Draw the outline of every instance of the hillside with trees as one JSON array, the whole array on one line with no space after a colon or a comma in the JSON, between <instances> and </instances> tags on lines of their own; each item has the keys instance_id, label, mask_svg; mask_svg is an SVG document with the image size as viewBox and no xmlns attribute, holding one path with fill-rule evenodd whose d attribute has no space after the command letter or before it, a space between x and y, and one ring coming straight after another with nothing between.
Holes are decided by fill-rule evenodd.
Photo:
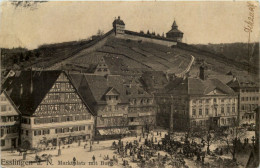
<instances>
[{"instance_id":1,"label":"hillside with trees","mask_svg":"<svg viewBox=\"0 0 260 168\"><path fill-rule=\"evenodd\" d=\"M259 43L249 43L251 44L245 43L230 43L214 44L210 44L210 43L207 45L203 45L201 44L191 45L197 48L220 56L221 57L223 57L245 65L250 65L248 66L255 68L258 72L259 66Z\"/></svg>"}]
</instances>

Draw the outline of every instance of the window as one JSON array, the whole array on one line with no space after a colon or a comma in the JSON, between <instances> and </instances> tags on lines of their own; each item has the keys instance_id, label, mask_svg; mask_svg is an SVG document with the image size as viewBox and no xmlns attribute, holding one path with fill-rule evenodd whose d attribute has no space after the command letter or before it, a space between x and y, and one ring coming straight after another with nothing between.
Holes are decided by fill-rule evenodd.
<instances>
[{"instance_id":1,"label":"window","mask_svg":"<svg viewBox=\"0 0 260 168\"><path fill-rule=\"evenodd\" d=\"M218 102L217 101L216 97L215 99L214 97L214 103Z\"/></svg>"},{"instance_id":2,"label":"window","mask_svg":"<svg viewBox=\"0 0 260 168\"><path fill-rule=\"evenodd\" d=\"M34 136L42 135L41 134L41 130L38 130L34 131ZM43 133L43 135L44 135L44 134Z\"/></svg>"},{"instance_id":3,"label":"window","mask_svg":"<svg viewBox=\"0 0 260 168\"><path fill-rule=\"evenodd\" d=\"M51 117L51 122L58 122L58 118L57 117L53 117L52 119Z\"/></svg>"},{"instance_id":4,"label":"window","mask_svg":"<svg viewBox=\"0 0 260 168\"><path fill-rule=\"evenodd\" d=\"M230 107L227 107L227 113L230 113Z\"/></svg>"},{"instance_id":5,"label":"window","mask_svg":"<svg viewBox=\"0 0 260 168\"><path fill-rule=\"evenodd\" d=\"M196 100L191 101L195 104L196 104Z\"/></svg>"},{"instance_id":6,"label":"window","mask_svg":"<svg viewBox=\"0 0 260 168\"><path fill-rule=\"evenodd\" d=\"M1 108L2 113L3 112L7 111L6 106L7 105L2 105Z\"/></svg>"},{"instance_id":7,"label":"window","mask_svg":"<svg viewBox=\"0 0 260 168\"><path fill-rule=\"evenodd\" d=\"M199 100L200 105L202 102L202 100Z\"/></svg>"},{"instance_id":8,"label":"window","mask_svg":"<svg viewBox=\"0 0 260 168\"><path fill-rule=\"evenodd\" d=\"M199 115L202 115L202 109L199 109Z\"/></svg>"},{"instance_id":9,"label":"window","mask_svg":"<svg viewBox=\"0 0 260 168\"><path fill-rule=\"evenodd\" d=\"M69 132L69 128L63 128L63 133Z\"/></svg>"},{"instance_id":10,"label":"window","mask_svg":"<svg viewBox=\"0 0 260 168\"><path fill-rule=\"evenodd\" d=\"M72 132L80 130L78 128L78 127L79 126L76 126L72 128Z\"/></svg>"},{"instance_id":11,"label":"window","mask_svg":"<svg viewBox=\"0 0 260 168\"><path fill-rule=\"evenodd\" d=\"M27 129L26 131L26 136L30 135L29 134L29 131Z\"/></svg>"},{"instance_id":12,"label":"window","mask_svg":"<svg viewBox=\"0 0 260 168\"><path fill-rule=\"evenodd\" d=\"M1 132L1 137L5 136L4 135L4 129L2 127Z\"/></svg>"},{"instance_id":13,"label":"window","mask_svg":"<svg viewBox=\"0 0 260 168\"><path fill-rule=\"evenodd\" d=\"M209 103L210 99L206 99L206 103Z\"/></svg>"},{"instance_id":14,"label":"window","mask_svg":"<svg viewBox=\"0 0 260 168\"><path fill-rule=\"evenodd\" d=\"M1 146L5 146L5 140L1 140Z\"/></svg>"},{"instance_id":15,"label":"window","mask_svg":"<svg viewBox=\"0 0 260 168\"><path fill-rule=\"evenodd\" d=\"M221 99L222 104L224 101L224 99Z\"/></svg>"},{"instance_id":16,"label":"window","mask_svg":"<svg viewBox=\"0 0 260 168\"><path fill-rule=\"evenodd\" d=\"M89 125L88 128L88 130L91 130L91 125Z\"/></svg>"},{"instance_id":17,"label":"window","mask_svg":"<svg viewBox=\"0 0 260 168\"><path fill-rule=\"evenodd\" d=\"M193 109L192 111L192 115L194 115L195 117L196 113L196 109Z\"/></svg>"},{"instance_id":18,"label":"window","mask_svg":"<svg viewBox=\"0 0 260 168\"><path fill-rule=\"evenodd\" d=\"M85 130L85 126L80 126L79 128L80 132L81 130Z\"/></svg>"},{"instance_id":19,"label":"window","mask_svg":"<svg viewBox=\"0 0 260 168\"><path fill-rule=\"evenodd\" d=\"M221 107L221 113L224 114L224 107Z\"/></svg>"},{"instance_id":20,"label":"window","mask_svg":"<svg viewBox=\"0 0 260 168\"><path fill-rule=\"evenodd\" d=\"M24 129L21 129L21 133L22 135L24 131L22 130Z\"/></svg>"},{"instance_id":21,"label":"window","mask_svg":"<svg viewBox=\"0 0 260 168\"><path fill-rule=\"evenodd\" d=\"M221 122L223 125L224 123L224 119L222 117Z\"/></svg>"},{"instance_id":22,"label":"window","mask_svg":"<svg viewBox=\"0 0 260 168\"><path fill-rule=\"evenodd\" d=\"M48 128L47 130L43 130L43 135L48 134L50 134L50 130Z\"/></svg>"},{"instance_id":23,"label":"window","mask_svg":"<svg viewBox=\"0 0 260 168\"><path fill-rule=\"evenodd\" d=\"M6 117L2 116L1 118L2 122L7 122L6 119Z\"/></svg>"},{"instance_id":24,"label":"window","mask_svg":"<svg viewBox=\"0 0 260 168\"><path fill-rule=\"evenodd\" d=\"M66 119L66 121L73 121L73 117L71 116L67 116Z\"/></svg>"},{"instance_id":25,"label":"window","mask_svg":"<svg viewBox=\"0 0 260 168\"><path fill-rule=\"evenodd\" d=\"M205 114L208 115L209 113L209 109L207 107L205 110Z\"/></svg>"},{"instance_id":26,"label":"window","mask_svg":"<svg viewBox=\"0 0 260 168\"><path fill-rule=\"evenodd\" d=\"M244 101L244 97L241 97L241 101Z\"/></svg>"},{"instance_id":27,"label":"window","mask_svg":"<svg viewBox=\"0 0 260 168\"><path fill-rule=\"evenodd\" d=\"M55 130L56 135L58 133L62 133L62 128L58 128L56 129Z\"/></svg>"}]
</instances>

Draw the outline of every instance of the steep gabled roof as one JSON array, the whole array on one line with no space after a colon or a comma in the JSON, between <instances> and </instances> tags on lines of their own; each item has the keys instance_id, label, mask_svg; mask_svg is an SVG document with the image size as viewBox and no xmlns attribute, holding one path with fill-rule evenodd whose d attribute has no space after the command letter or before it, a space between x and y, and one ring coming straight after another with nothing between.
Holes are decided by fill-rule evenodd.
<instances>
[{"instance_id":1,"label":"steep gabled roof","mask_svg":"<svg viewBox=\"0 0 260 168\"><path fill-rule=\"evenodd\" d=\"M170 82L166 88L168 88L167 92L170 93L179 95L183 94L192 95L206 95L215 90L216 89L224 93L225 94L234 95L235 93L231 88L217 79L210 79L202 80L198 78L187 78L183 80L181 79L183 78L176 78L174 81Z\"/></svg>"},{"instance_id":2,"label":"steep gabled roof","mask_svg":"<svg viewBox=\"0 0 260 168\"><path fill-rule=\"evenodd\" d=\"M71 81L70 77L65 72L56 70L54 71L17 71L15 75L12 77L8 78L4 84L3 83L3 88L10 97L19 110L23 115L25 115L32 116L35 111L46 95L50 90L54 84L57 80L61 73L64 73L69 79ZM75 85L77 82L73 81L72 84L75 88L78 95L81 97L81 96L78 92ZM93 115L93 113L84 100L82 100L88 109ZM73 80L80 81L80 79L75 79Z\"/></svg>"},{"instance_id":3,"label":"steep gabled roof","mask_svg":"<svg viewBox=\"0 0 260 168\"><path fill-rule=\"evenodd\" d=\"M105 95L110 91L112 90L118 92L119 96L120 102L124 104L128 103L128 99L126 95L126 91L123 85L123 79L121 76L117 75L106 75L108 76L89 74L70 74L72 81L77 81L72 78L79 79L77 78L82 78L82 79L79 85L77 83L77 89L79 93L89 106L92 110L93 111L95 112L95 106L98 104L106 104Z\"/></svg>"},{"instance_id":4,"label":"steep gabled roof","mask_svg":"<svg viewBox=\"0 0 260 168\"><path fill-rule=\"evenodd\" d=\"M104 95L109 96L120 95L120 93L113 87L109 87L108 90Z\"/></svg>"},{"instance_id":5,"label":"steep gabled roof","mask_svg":"<svg viewBox=\"0 0 260 168\"><path fill-rule=\"evenodd\" d=\"M254 82L248 78L243 76L236 76L234 80L232 80L226 84L232 88L236 88L251 87L259 87L258 83L256 82Z\"/></svg>"},{"instance_id":6,"label":"steep gabled roof","mask_svg":"<svg viewBox=\"0 0 260 168\"><path fill-rule=\"evenodd\" d=\"M18 114L22 114L21 113L13 101L10 97L5 90L1 90L1 94L4 94L5 96L13 107Z\"/></svg>"},{"instance_id":7,"label":"steep gabled roof","mask_svg":"<svg viewBox=\"0 0 260 168\"><path fill-rule=\"evenodd\" d=\"M130 85L132 86L128 85L130 86L126 86L127 97L130 98L139 98L137 97L144 98L148 98L152 97L152 95L146 92L141 86L137 85Z\"/></svg>"},{"instance_id":8,"label":"steep gabled roof","mask_svg":"<svg viewBox=\"0 0 260 168\"><path fill-rule=\"evenodd\" d=\"M10 97L23 115L32 115L33 113L49 91L50 90L57 79L62 72L63 71L19 71L21 72L16 72L16 74L12 77L8 78L5 82L2 87Z\"/></svg>"}]
</instances>

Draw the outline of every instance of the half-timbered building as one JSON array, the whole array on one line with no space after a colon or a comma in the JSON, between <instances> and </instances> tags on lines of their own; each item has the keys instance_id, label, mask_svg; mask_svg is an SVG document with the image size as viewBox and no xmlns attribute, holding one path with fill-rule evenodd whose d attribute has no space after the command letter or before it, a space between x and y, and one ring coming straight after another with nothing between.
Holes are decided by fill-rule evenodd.
<instances>
[{"instance_id":1,"label":"half-timbered building","mask_svg":"<svg viewBox=\"0 0 260 168\"><path fill-rule=\"evenodd\" d=\"M4 87L8 94L12 99L22 114L21 123L21 141L23 146L31 147L48 146L53 146L69 144L75 142L88 140L92 139L93 133L94 118L90 109L86 103L81 97L74 85L72 83L69 75L62 71L22 71L17 73L12 77L11 77L5 82Z\"/></svg>"}]
</instances>

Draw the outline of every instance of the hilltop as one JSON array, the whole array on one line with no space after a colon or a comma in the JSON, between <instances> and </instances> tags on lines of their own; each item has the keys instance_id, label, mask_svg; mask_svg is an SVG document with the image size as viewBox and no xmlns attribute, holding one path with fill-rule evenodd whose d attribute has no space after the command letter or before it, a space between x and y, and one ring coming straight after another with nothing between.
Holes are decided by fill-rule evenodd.
<instances>
[{"instance_id":1,"label":"hilltop","mask_svg":"<svg viewBox=\"0 0 260 168\"><path fill-rule=\"evenodd\" d=\"M230 71L232 71L238 74L242 74L247 75L247 66L241 66L237 60L232 60L235 59L230 57L228 61L218 56L214 53L196 47L181 43L174 47L169 47L153 43L129 40L120 39L113 36L105 34L105 35L96 39L89 40L87 41L69 42L57 44L51 44L42 46L37 49L30 51L24 49L18 52L17 50L13 53L9 49L6 57L10 56L10 58L16 54L19 60L20 52L24 55L30 53L30 57L28 61L19 62L20 68L47 69L51 68L54 64L63 62L62 68L71 71L88 72L92 72L95 67L103 57L112 74L123 74L127 75L140 74L145 71L150 71L152 70L178 74L185 70L191 60L191 55L195 57L195 62L191 68L190 75L195 77L197 74L198 67L203 61L207 66L210 74L225 74ZM94 46L102 40L106 40L92 51L85 53L85 50ZM12 67L11 62L8 67Z\"/></svg>"},{"instance_id":2,"label":"hilltop","mask_svg":"<svg viewBox=\"0 0 260 168\"><path fill-rule=\"evenodd\" d=\"M206 65L208 75L215 75L231 73L246 76L250 75L257 79L258 69L258 64L251 65L246 62L245 45L241 44L197 45L189 45L181 42L184 34L179 29L175 20L170 31L166 33L166 37L148 33L125 30L125 24L119 17L113 21L113 29L105 34L98 34L89 39L85 40L68 42L56 44L50 44L41 46L34 50L21 49L9 50L2 50L2 67L5 69L25 69L46 70L53 70L60 69L64 70L88 73L95 73L102 74L103 71L111 74L128 75L135 75L139 76L146 71L160 71L165 73L174 74L181 77L186 74L193 76L198 76L198 67L202 64ZM259 45L254 45L253 57L252 62L258 62Z\"/></svg>"}]
</instances>

